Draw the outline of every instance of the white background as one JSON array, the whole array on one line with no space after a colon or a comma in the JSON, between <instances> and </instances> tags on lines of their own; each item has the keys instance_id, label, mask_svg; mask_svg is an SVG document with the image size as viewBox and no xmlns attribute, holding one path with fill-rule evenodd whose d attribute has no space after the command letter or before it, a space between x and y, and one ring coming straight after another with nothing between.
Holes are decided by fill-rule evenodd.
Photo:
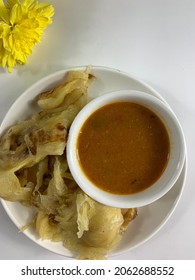
<instances>
[{"instance_id":1,"label":"white background","mask_svg":"<svg viewBox=\"0 0 195 280\"><path fill-rule=\"evenodd\" d=\"M9 108L21 93L40 78L55 71L68 67L92 64L116 68L129 73L145 82L161 93L161 94L172 107L179 119L185 134L188 152L188 168L187 179L182 197L174 213L164 227L151 239L139 247L125 254L111 258L116 259L136 260L143 259L195 259L195 225L194 221L195 205L195 130L194 126L195 114L195 0L47 0L53 4L56 10L53 24L48 27L41 43L35 47L33 53L30 57L26 66L17 67L12 74L8 74L4 69L0 68L0 121L2 121ZM20 234L0 204L0 259L51 259L62 260L67 258L55 254L48 251L29 240L24 234Z\"/></svg>"}]
</instances>

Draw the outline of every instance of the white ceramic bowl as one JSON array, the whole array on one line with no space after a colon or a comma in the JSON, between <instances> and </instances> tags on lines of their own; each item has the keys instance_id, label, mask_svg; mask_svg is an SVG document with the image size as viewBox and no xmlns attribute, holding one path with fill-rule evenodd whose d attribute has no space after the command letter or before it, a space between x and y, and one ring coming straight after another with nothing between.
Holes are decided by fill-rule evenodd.
<instances>
[{"instance_id":1,"label":"white ceramic bowl","mask_svg":"<svg viewBox=\"0 0 195 280\"><path fill-rule=\"evenodd\" d=\"M174 185L178 178L182 170L185 159L185 144L182 130L177 118L171 109L162 101L155 97L142 92L130 90L122 90L120 91L108 93L95 99L86 105L79 113L73 122L70 129L69 136L66 149L68 162L70 170L76 182L84 192L94 199L99 202L113 207L126 208L139 207L147 205L157 200L167 193ZM79 132L83 124L92 113L101 107L112 102L116 102L119 101L128 101L137 103L146 107L155 113L163 122L168 132L170 143L170 157L167 166L159 179L154 184L143 191L134 194L126 195L120 195L108 193L94 185L87 177L82 170L79 163L77 153L77 140Z\"/></svg>"}]
</instances>

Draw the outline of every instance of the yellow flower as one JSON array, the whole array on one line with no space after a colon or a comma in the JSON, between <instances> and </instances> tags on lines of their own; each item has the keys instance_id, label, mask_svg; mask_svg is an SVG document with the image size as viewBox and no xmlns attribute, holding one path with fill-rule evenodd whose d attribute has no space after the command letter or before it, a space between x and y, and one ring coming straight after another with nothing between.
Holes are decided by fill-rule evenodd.
<instances>
[{"instance_id":1,"label":"yellow flower","mask_svg":"<svg viewBox=\"0 0 195 280\"><path fill-rule=\"evenodd\" d=\"M47 25L52 23L52 17L54 13L54 9L53 6L47 3L40 3L36 0L8 0L6 1L0 0L0 66L7 67L8 71L12 73L12 68L17 64L26 64L28 55L32 53L32 49L35 44L41 41L41 37L45 28L47 27Z\"/></svg>"}]
</instances>

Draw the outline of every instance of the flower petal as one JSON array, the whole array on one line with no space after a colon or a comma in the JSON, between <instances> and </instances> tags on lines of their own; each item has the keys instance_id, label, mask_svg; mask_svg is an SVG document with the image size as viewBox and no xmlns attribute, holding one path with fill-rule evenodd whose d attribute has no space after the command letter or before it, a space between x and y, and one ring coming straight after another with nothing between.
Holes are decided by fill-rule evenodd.
<instances>
[{"instance_id":1,"label":"flower petal","mask_svg":"<svg viewBox=\"0 0 195 280\"><path fill-rule=\"evenodd\" d=\"M14 25L15 22L18 16L17 17L18 11L17 12L18 8L18 4L16 4L12 7L10 15L10 21L11 25Z\"/></svg>"},{"instance_id":2,"label":"flower petal","mask_svg":"<svg viewBox=\"0 0 195 280\"><path fill-rule=\"evenodd\" d=\"M0 3L0 23L1 21L6 23L9 24L9 19L10 13L8 9L3 5ZM0 0L1 1L3 0Z\"/></svg>"},{"instance_id":3,"label":"flower petal","mask_svg":"<svg viewBox=\"0 0 195 280\"><path fill-rule=\"evenodd\" d=\"M7 0L7 3L5 4L6 8L11 9L12 9L12 7L19 1L15 0Z\"/></svg>"}]
</instances>

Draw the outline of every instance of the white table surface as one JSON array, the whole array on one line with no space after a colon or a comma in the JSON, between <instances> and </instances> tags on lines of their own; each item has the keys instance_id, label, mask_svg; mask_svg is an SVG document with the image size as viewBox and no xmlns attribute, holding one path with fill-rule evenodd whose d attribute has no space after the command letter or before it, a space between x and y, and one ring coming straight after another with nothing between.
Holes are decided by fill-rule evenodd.
<instances>
[{"instance_id":1,"label":"white table surface","mask_svg":"<svg viewBox=\"0 0 195 280\"><path fill-rule=\"evenodd\" d=\"M0 121L2 121L9 108L22 92L39 79L55 71L70 67L91 64L116 68L129 73L145 82L161 93L175 112L184 130L188 153L188 165L187 178L182 196L172 216L158 233L145 243L132 251L112 258L113 259L127 259L131 260L148 259L195 259L195 225L194 221L195 205L195 130L194 126L195 110L195 1L191 0L82 0L47 0L54 5L56 11L53 24L48 27L41 43L37 45L25 66L16 67L12 74L8 74L4 69L0 68ZM51 259L62 260L67 258L50 252L34 243L22 233L18 233L18 229L9 218L0 203L0 259Z\"/></svg>"}]
</instances>

